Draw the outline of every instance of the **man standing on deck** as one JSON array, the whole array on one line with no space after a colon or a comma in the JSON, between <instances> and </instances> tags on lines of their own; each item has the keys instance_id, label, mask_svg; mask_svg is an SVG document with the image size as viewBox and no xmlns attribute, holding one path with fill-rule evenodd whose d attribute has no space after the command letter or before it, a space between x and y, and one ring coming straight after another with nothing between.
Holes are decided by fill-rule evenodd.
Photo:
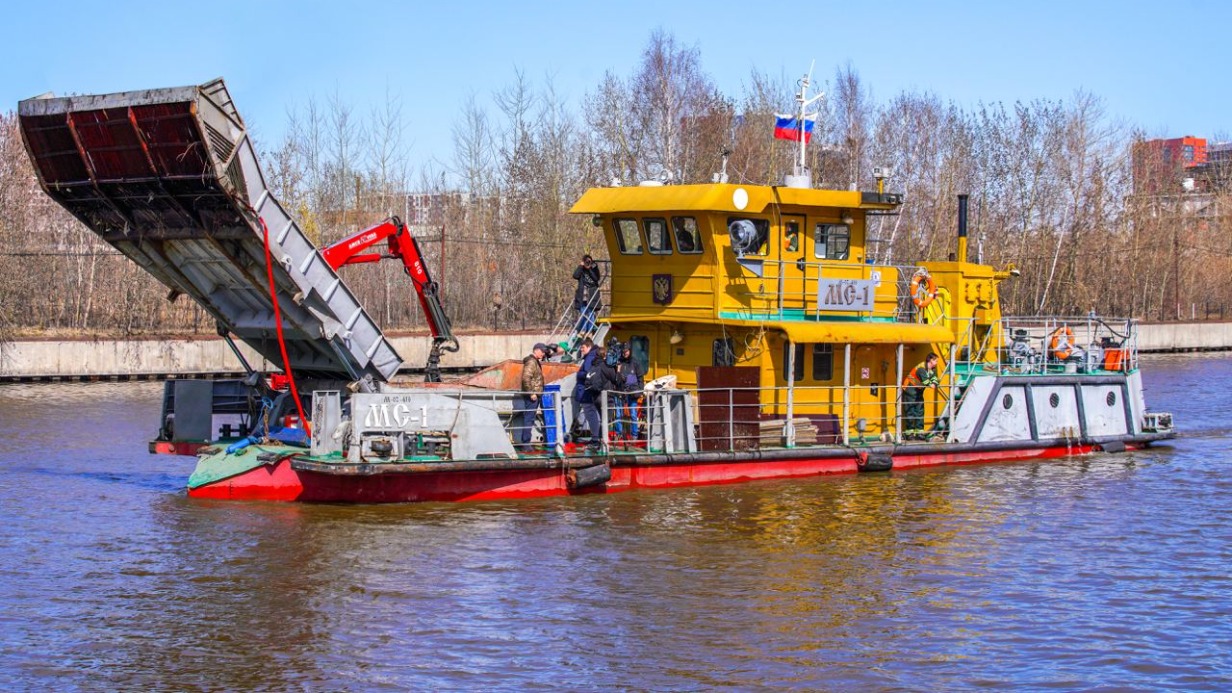
<instances>
[{"instance_id":1,"label":"man standing on deck","mask_svg":"<svg viewBox=\"0 0 1232 693\"><path fill-rule=\"evenodd\" d=\"M597 354L592 339L586 338L580 344L581 364L577 374L577 382L575 388L575 400L578 404L582 419L591 435L592 440L596 438L601 426L601 417L596 405L596 394L586 387L588 374L594 372Z\"/></svg>"},{"instance_id":2,"label":"man standing on deck","mask_svg":"<svg viewBox=\"0 0 1232 693\"><path fill-rule=\"evenodd\" d=\"M593 335L596 325L596 316L599 306L599 288L601 280L600 270L591 256L586 254L572 276L577 282L574 300L574 308L580 313L576 331L584 337Z\"/></svg>"},{"instance_id":3,"label":"man standing on deck","mask_svg":"<svg viewBox=\"0 0 1232 693\"><path fill-rule=\"evenodd\" d=\"M601 408L605 399L609 397L609 392L619 392L620 382L615 367L608 363L607 350L602 347L596 347L591 352L594 357L588 370L584 385L590 401L582 405L592 434L586 450L593 452L600 450L606 437L606 432L603 427Z\"/></svg>"},{"instance_id":4,"label":"man standing on deck","mask_svg":"<svg viewBox=\"0 0 1232 693\"><path fill-rule=\"evenodd\" d=\"M547 353L547 347L542 343L536 343L530 354L522 361L521 394L515 397L513 422L515 446L524 450L530 448L531 436L539 410L540 400L544 387L544 379L540 363Z\"/></svg>"},{"instance_id":5,"label":"man standing on deck","mask_svg":"<svg viewBox=\"0 0 1232 693\"><path fill-rule=\"evenodd\" d=\"M903 417L902 424L905 432L918 432L924 428L924 392L927 387L940 385L936 370L939 359L936 354L929 353L924 361L909 371L902 384Z\"/></svg>"},{"instance_id":6,"label":"man standing on deck","mask_svg":"<svg viewBox=\"0 0 1232 693\"><path fill-rule=\"evenodd\" d=\"M639 404L644 386L645 370L640 362L632 356L632 342L626 342L622 345L616 369L621 383L620 389L622 393L619 397L619 416L616 423L616 431L617 435L630 434L635 441L640 433L639 423L640 409ZM628 431L624 430L623 425L627 421Z\"/></svg>"}]
</instances>

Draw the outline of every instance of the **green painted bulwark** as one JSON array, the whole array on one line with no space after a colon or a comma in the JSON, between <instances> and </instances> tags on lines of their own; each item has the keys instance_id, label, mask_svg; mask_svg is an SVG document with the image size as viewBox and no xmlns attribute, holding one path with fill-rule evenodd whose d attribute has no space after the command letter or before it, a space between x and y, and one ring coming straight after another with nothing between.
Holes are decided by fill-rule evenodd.
<instances>
[{"instance_id":1,"label":"green painted bulwark","mask_svg":"<svg viewBox=\"0 0 1232 693\"><path fill-rule=\"evenodd\" d=\"M187 483L189 490L227 479L265 465L272 465L288 457L305 453L306 449L288 446L261 444L263 445L252 445L232 454L228 454L223 450L211 455L199 457L197 465Z\"/></svg>"}]
</instances>

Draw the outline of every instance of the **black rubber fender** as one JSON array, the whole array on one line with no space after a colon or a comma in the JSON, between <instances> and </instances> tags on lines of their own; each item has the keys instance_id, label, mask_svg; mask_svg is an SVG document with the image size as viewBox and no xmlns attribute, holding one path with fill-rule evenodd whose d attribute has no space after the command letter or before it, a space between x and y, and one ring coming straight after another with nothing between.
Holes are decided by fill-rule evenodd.
<instances>
[{"instance_id":1,"label":"black rubber fender","mask_svg":"<svg viewBox=\"0 0 1232 693\"><path fill-rule=\"evenodd\" d=\"M566 481L569 489L578 489L603 484L611 479L611 468L607 461L593 466L570 469L566 471Z\"/></svg>"},{"instance_id":2,"label":"black rubber fender","mask_svg":"<svg viewBox=\"0 0 1232 693\"><path fill-rule=\"evenodd\" d=\"M857 464L859 472L879 472L890 471L893 467L893 455L887 452L869 452L860 454Z\"/></svg>"}]
</instances>

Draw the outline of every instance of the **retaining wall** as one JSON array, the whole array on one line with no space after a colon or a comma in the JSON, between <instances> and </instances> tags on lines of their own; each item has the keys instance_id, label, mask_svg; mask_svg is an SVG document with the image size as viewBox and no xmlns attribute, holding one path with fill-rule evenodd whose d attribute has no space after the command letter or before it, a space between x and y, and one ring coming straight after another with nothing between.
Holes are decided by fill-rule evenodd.
<instances>
[{"instance_id":1,"label":"retaining wall","mask_svg":"<svg viewBox=\"0 0 1232 693\"><path fill-rule=\"evenodd\" d=\"M1209 351L1232 350L1232 322L1199 322L1195 323L1155 323L1139 325L1139 351L1144 352Z\"/></svg>"},{"instance_id":2,"label":"retaining wall","mask_svg":"<svg viewBox=\"0 0 1232 693\"><path fill-rule=\"evenodd\" d=\"M186 339L80 340L20 340L0 346L0 380L44 380L92 378L141 379L174 376L241 374L244 370L224 340L217 338L190 338ZM479 334L457 336L461 347L457 353L442 353L441 366L447 370L476 370L509 358L522 358L537 341L546 341L545 336L532 334ZM430 344L429 336L389 337L395 349L404 358L404 369L421 370L426 362ZM264 371L277 370L268 361L242 343L236 343L252 367Z\"/></svg>"},{"instance_id":3,"label":"retaining wall","mask_svg":"<svg viewBox=\"0 0 1232 693\"><path fill-rule=\"evenodd\" d=\"M30 380L100 378L138 379L177 376L239 374L242 368L224 341L218 338L193 338L189 339L77 340L23 340L0 345L0 380ZM1141 324L1139 334L1140 352L1232 350L1232 322ZM527 354L535 342L547 340L541 334L466 334L458 337L461 347L458 353L442 354L442 368L449 370L476 370L509 358L519 358ZM408 370L420 370L426 361L431 340L425 335L389 337ZM269 363L243 344L238 345L254 368L265 371L274 370Z\"/></svg>"}]
</instances>

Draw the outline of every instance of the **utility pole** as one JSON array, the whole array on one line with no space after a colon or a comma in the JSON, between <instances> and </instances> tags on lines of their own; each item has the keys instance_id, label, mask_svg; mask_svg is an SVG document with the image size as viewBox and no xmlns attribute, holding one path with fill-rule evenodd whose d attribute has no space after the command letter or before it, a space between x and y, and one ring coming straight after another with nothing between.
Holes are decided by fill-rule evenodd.
<instances>
[{"instance_id":1,"label":"utility pole","mask_svg":"<svg viewBox=\"0 0 1232 693\"><path fill-rule=\"evenodd\" d=\"M1174 245L1173 249L1174 267L1174 284L1173 288L1175 309L1175 318L1178 322L1181 318L1181 306L1179 296L1179 285L1180 281L1179 266L1179 233L1180 219L1174 225Z\"/></svg>"}]
</instances>

